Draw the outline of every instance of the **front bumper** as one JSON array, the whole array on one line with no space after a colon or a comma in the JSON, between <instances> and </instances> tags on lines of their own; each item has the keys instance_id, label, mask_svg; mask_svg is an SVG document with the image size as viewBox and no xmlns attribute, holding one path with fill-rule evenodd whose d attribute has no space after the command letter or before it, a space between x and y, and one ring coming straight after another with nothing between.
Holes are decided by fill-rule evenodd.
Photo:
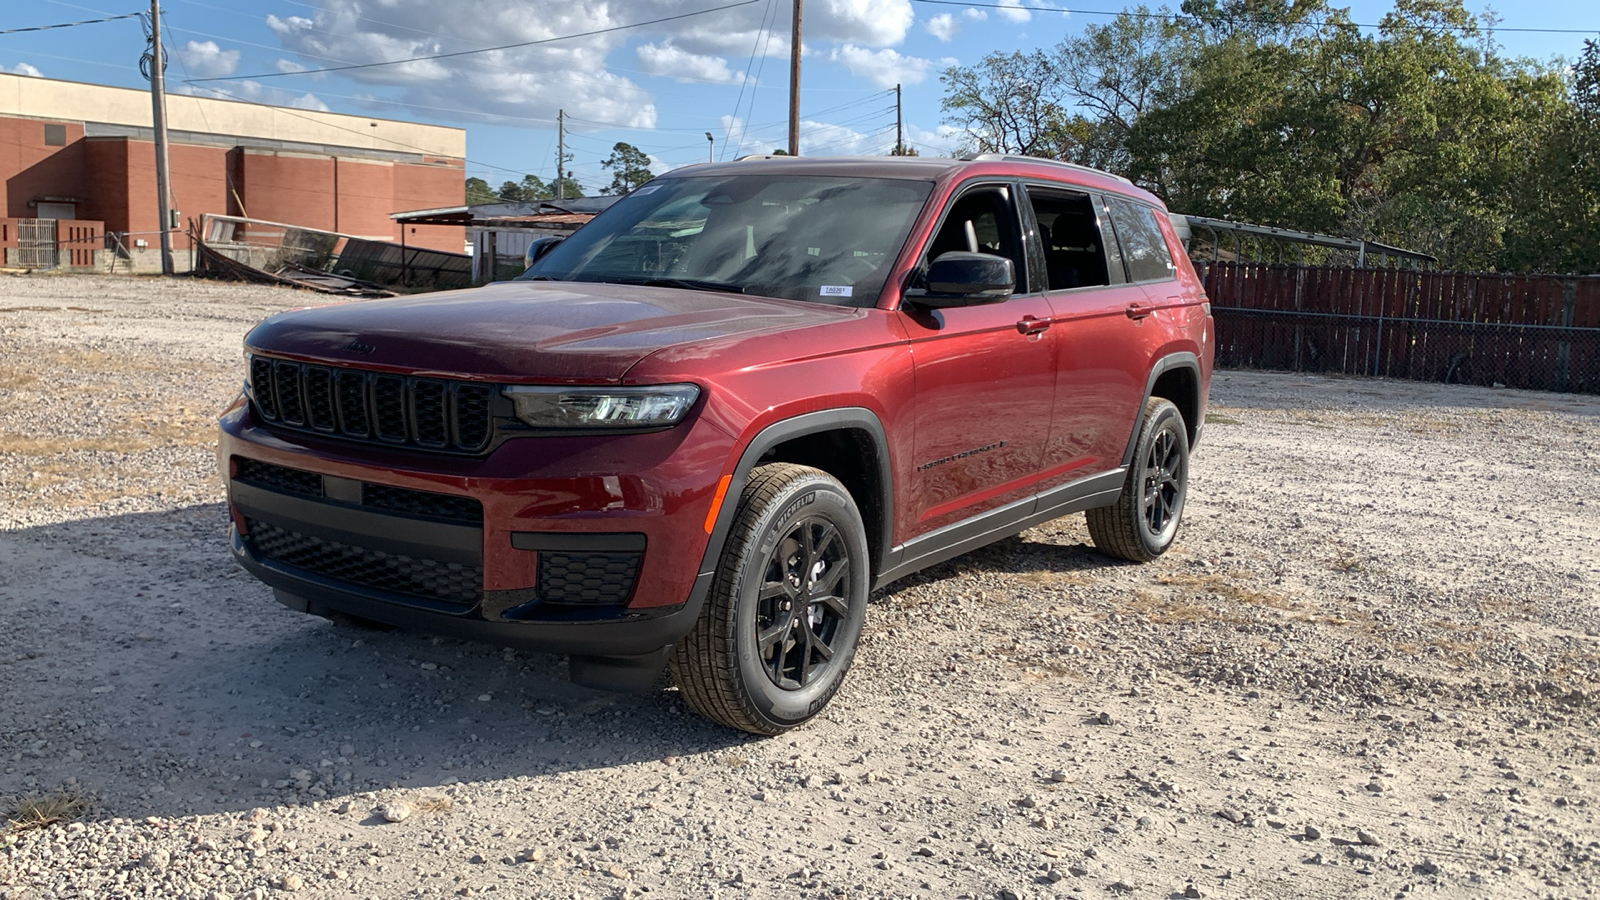
<instances>
[{"instance_id":1,"label":"front bumper","mask_svg":"<svg viewBox=\"0 0 1600 900\"><path fill-rule=\"evenodd\" d=\"M711 576L701 570L709 541L703 526L732 443L719 429L702 422L670 432L637 435L509 441L482 459L432 458L267 431L242 404L223 416L219 460L229 488L233 554L240 565L273 588L280 602L313 613L341 612L414 630L574 656L573 673L599 660L654 659L693 626Z\"/></svg>"}]
</instances>

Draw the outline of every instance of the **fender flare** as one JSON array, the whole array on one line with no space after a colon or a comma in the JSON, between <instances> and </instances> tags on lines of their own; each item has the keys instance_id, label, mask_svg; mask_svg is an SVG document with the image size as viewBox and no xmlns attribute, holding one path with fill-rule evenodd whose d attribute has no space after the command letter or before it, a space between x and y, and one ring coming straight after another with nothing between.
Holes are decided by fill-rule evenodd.
<instances>
[{"instance_id":1,"label":"fender flare","mask_svg":"<svg viewBox=\"0 0 1600 900\"><path fill-rule=\"evenodd\" d=\"M803 414L771 424L760 431L743 450L731 475L728 492L719 510L687 605L698 611L707 596L738 507L738 493L764 454L775 446L798 437L832 431L859 430L868 435L875 452L879 481L879 496L875 498L856 498L859 505L872 499L881 509L879 535L867 535L876 545L879 565L883 565L890 550L894 509L893 503L894 493L886 433L880 420L872 410L862 407L845 407Z\"/></svg>"},{"instance_id":2,"label":"fender flare","mask_svg":"<svg viewBox=\"0 0 1600 900\"><path fill-rule=\"evenodd\" d=\"M1143 395L1138 408L1141 410L1152 395L1154 386L1161 376L1171 371L1179 369L1191 369L1197 386L1201 385L1201 370L1199 358L1195 353L1188 351L1175 351L1157 360L1152 366ZM1142 416L1136 414L1131 434L1120 464L1125 469L1131 465L1139 436ZM1191 423L1197 435L1201 423ZM1203 399L1199 406L1203 414L1204 405Z\"/></svg>"}]
</instances>

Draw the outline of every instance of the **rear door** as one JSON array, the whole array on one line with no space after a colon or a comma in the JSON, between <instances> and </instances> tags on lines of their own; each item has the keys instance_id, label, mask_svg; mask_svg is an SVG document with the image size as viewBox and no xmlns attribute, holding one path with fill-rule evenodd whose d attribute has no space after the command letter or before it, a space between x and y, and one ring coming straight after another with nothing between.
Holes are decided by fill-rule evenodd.
<instances>
[{"instance_id":1,"label":"rear door","mask_svg":"<svg viewBox=\"0 0 1600 900\"><path fill-rule=\"evenodd\" d=\"M1144 287L1129 282L1117 238L1100 195L1062 185L1030 184L1025 188L1044 257L1056 344L1056 383L1051 431L1043 453L1044 478L1053 485L1120 467L1127 439L1143 395L1146 358L1138 351L1143 311L1149 301Z\"/></svg>"},{"instance_id":2,"label":"rear door","mask_svg":"<svg viewBox=\"0 0 1600 900\"><path fill-rule=\"evenodd\" d=\"M986 252L1011 258L1019 283L1013 296L1001 303L944 309L918 308L909 296L898 314L910 339L916 389L914 460L909 501L913 536L1031 496L1039 483L1041 462L1054 404L1058 330L1051 327L1051 306L1027 261L1017 200L1018 187L1008 181L967 184L949 203L923 254L923 265L947 251Z\"/></svg>"}]
</instances>

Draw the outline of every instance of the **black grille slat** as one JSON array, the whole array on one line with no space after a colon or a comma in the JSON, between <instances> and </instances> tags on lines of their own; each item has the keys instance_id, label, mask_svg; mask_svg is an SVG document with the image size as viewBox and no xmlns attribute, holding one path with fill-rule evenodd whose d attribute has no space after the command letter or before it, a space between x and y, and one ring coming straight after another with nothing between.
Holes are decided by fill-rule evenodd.
<instances>
[{"instance_id":1,"label":"black grille slat","mask_svg":"<svg viewBox=\"0 0 1600 900\"><path fill-rule=\"evenodd\" d=\"M474 498L405 489L367 483L362 487L362 505L412 515L424 516L481 526L483 521L482 505Z\"/></svg>"},{"instance_id":2,"label":"black grille slat","mask_svg":"<svg viewBox=\"0 0 1600 900\"><path fill-rule=\"evenodd\" d=\"M367 376L364 372L349 370L339 370L336 375L338 409L341 432L347 436L357 438L367 438L371 436L371 428L366 403L366 390Z\"/></svg>"},{"instance_id":3,"label":"black grille slat","mask_svg":"<svg viewBox=\"0 0 1600 900\"><path fill-rule=\"evenodd\" d=\"M449 433L446 411L447 386L443 382L418 380L413 385L413 417L415 425L415 435L417 442L429 447L443 447L448 443Z\"/></svg>"},{"instance_id":4,"label":"black grille slat","mask_svg":"<svg viewBox=\"0 0 1600 900\"><path fill-rule=\"evenodd\" d=\"M373 379L373 405L376 422L376 431L379 438L387 442L404 443L410 438L406 422L405 397L405 380L397 376L380 375Z\"/></svg>"},{"instance_id":5,"label":"black grille slat","mask_svg":"<svg viewBox=\"0 0 1600 900\"><path fill-rule=\"evenodd\" d=\"M409 377L334 366L317 366L253 355L249 364L250 386L256 412L265 422L363 441L380 441L389 445L424 451L479 453L487 449L494 432L495 388L491 385L432 378Z\"/></svg>"},{"instance_id":6,"label":"black grille slat","mask_svg":"<svg viewBox=\"0 0 1600 900\"><path fill-rule=\"evenodd\" d=\"M258 407L264 417L270 420L278 418L278 409L273 386L273 366L270 360L258 357L252 357L250 363L250 380L252 391Z\"/></svg>"},{"instance_id":7,"label":"black grille slat","mask_svg":"<svg viewBox=\"0 0 1600 900\"><path fill-rule=\"evenodd\" d=\"M455 397L456 442L465 449L475 449L481 447L489 439L490 425L490 389L483 385L462 384L457 386Z\"/></svg>"},{"instance_id":8,"label":"black grille slat","mask_svg":"<svg viewBox=\"0 0 1600 900\"><path fill-rule=\"evenodd\" d=\"M307 421L311 428L321 431L333 431L337 427L333 391L333 376L331 370L319 367L304 367L303 382Z\"/></svg>"},{"instance_id":9,"label":"black grille slat","mask_svg":"<svg viewBox=\"0 0 1600 900\"><path fill-rule=\"evenodd\" d=\"M246 522L252 547L262 557L326 577L367 588L470 607L480 602L482 595L483 568L402 555L330 541L248 518Z\"/></svg>"},{"instance_id":10,"label":"black grille slat","mask_svg":"<svg viewBox=\"0 0 1600 900\"><path fill-rule=\"evenodd\" d=\"M541 602L556 604L587 605L620 605L626 602L633 591L642 555L638 553L592 553L557 551L540 551L538 563L538 592Z\"/></svg>"},{"instance_id":11,"label":"black grille slat","mask_svg":"<svg viewBox=\"0 0 1600 900\"><path fill-rule=\"evenodd\" d=\"M236 457L238 466L236 480L255 486L280 492L320 498L324 495L322 479L319 474L275 465L244 457Z\"/></svg>"},{"instance_id":12,"label":"black grille slat","mask_svg":"<svg viewBox=\"0 0 1600 900\"><path fill-rule=\"evenodd\" d=\"M289 425L304 425L305 421L300 389L300 379L301 367L295 363L278 360L274 365L274 381L276 388L277 401L282 420Z\"/></svg>"}]
</instances>

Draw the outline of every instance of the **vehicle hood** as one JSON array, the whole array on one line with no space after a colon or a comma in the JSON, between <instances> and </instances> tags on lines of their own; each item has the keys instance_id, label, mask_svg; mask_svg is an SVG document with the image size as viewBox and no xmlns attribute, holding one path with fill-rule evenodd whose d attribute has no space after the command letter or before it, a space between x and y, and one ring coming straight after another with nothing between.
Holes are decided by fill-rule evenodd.
<instances>
[{"instance_id":1,"label":"vehicle hood","mask_svg":"<svg viewBox=\"0 0 1600 900\"><path fill-rule=\"evenodd\" d=\"M816 325L861 315L856 309L724 293L597 283L506 282L475 289L303 309L275 315L256 326L244 339L249 350L319 360L330 364L512 381L618 381L638 360L665 347Z\"/></svg>"}]
</instances>

